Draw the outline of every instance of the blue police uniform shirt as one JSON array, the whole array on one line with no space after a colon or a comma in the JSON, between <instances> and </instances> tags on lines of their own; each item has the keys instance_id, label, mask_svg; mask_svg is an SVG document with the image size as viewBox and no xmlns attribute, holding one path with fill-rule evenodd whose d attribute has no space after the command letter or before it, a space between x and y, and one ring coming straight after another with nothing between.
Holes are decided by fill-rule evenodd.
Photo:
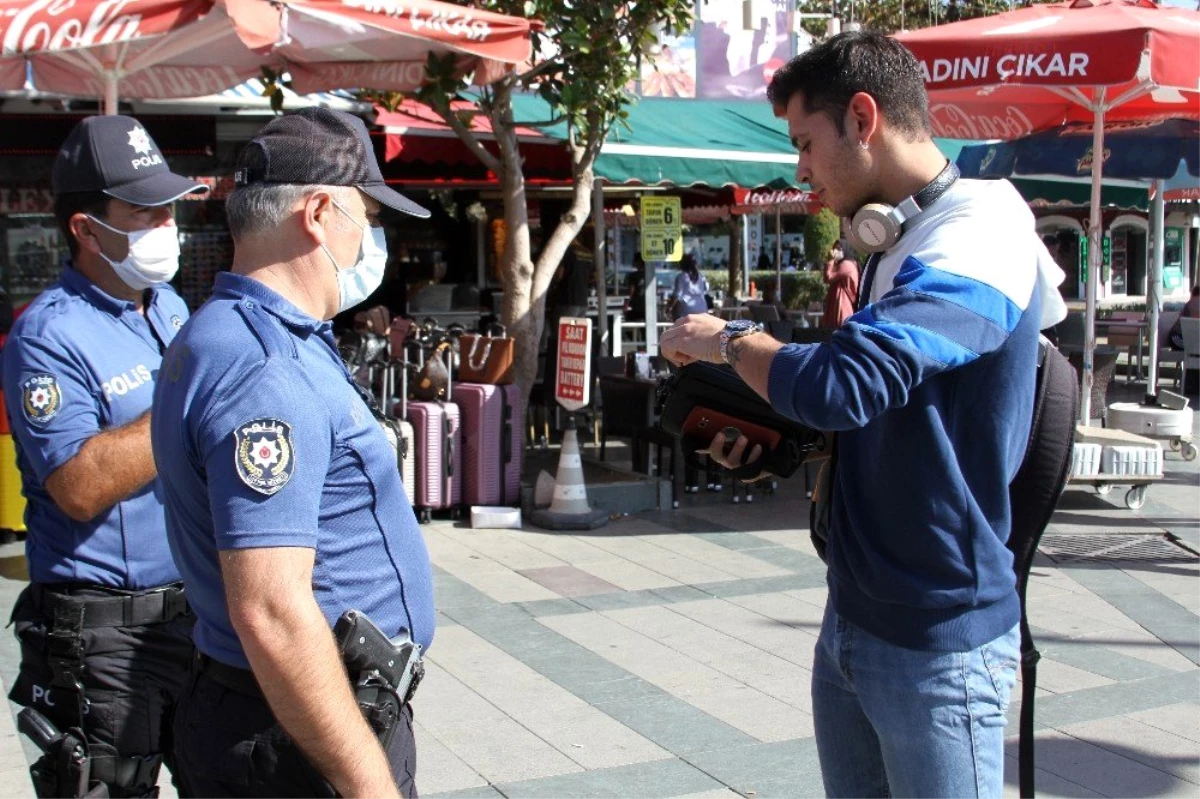
<instances>
[{"instance_id":1,"label":"blue police uniform shirt","mask_svg":"<svg viewBox=\"0 0 1200 799\"><path fill-rule=\"evenodd\" d=\"M302 547L316 550L311 589L331 627L345 610L362 610L390 637L407 628L416 642L428 648L435 628L431 566L425 543L401 483L395 452L354 385L338 354L329 323L316 320L258 281L228 272L217 276L213 297L199 310L169 350L155 394L152 439L164 491L169 543L181 570L196 617L194 640L199 651L231 666L250 667L228 615L218 552L249 548Z\"/></svg>"},{"instance_id":2,"label":"blue police uniform shirt","mask_svg":"<svg viewBox=\"0 0 1200 799\"><path fill-rule=\"evenodd\" d=\"M26 504L26 553L33 583L79 582L129 589L152 588L180 580L167 543L160 485L155 480L86 523L73 520L58 507L44 487L45 479L75 456L89 439L100 433L130 423L149 410L164 351L188 316L187 306L174 290L164 284L148 290L144 316L131 302L112 297L67 264L59 281L44 291L16 321L3 351L3 380L5 400L16 446Z\"/></svg>"}]
</instances>

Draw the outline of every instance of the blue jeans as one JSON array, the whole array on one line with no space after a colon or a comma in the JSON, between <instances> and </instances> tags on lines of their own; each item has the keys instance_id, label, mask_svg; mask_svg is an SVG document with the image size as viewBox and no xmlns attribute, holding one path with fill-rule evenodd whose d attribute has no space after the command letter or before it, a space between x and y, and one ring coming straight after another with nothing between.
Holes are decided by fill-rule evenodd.
<instances>
[{"instance_id":1,"label":"blue jeans","mask_svg":"<svg viewBox=\"0 0 1200 799\"><path fill-rule=\"evenodd\" d=\"M1004 732L1007 709L1019 662L1019 628L968 652L928 652L907 649L887 642L842 619L827 605L815 656L812 693L816 740L826 795L832 797L1001 797L1004 781Z\"/></svg>"}]
</instances>

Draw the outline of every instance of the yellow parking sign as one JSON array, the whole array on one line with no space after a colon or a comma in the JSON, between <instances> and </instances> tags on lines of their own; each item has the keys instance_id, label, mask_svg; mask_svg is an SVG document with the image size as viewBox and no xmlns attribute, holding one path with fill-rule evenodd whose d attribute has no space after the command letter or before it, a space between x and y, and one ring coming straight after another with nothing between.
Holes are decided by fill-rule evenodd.
<instances>
[{"instance_id":1,"label":"yellow parking sign","mask_svg":"<svg viewBox=\"0 0 1200 799\"><path fill-rule=\"evenodd\" d=\"M677 262L681 260L683 252L682 235L682 212L680 197L642 197L640 205L641 209L641 254L645 261L658 261Z\"/></svg>"}]
</instances>

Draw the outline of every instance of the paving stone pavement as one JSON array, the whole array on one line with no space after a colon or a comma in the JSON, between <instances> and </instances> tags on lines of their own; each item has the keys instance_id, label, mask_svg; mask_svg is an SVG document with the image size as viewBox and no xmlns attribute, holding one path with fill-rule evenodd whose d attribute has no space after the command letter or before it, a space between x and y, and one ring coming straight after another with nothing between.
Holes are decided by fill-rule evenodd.
<instances>
[{"instance_id":1,"label":"paving stone pavement","mask_svg":"<svg viewBox=\"0 0 1200 799\"><path fill-rule=\"evenodd\" d=\"M435 567L439 629L415 707L420 762L418 783L424 797L793 797L822 795L808 688L812 653L826 597L822 565L809 545L802 479L794 478L752 504L730 504L728 495L688 495L679 510L623 517L596 531L572 535L537 530L486 531L443 520L423 527ZM1030 619L1042 654L1036 699L1038 790L1044 796L1200 796L1200 506L1200 464L1166 453L1167 479L1151 487L1140 511L1125 509L1121 488L1105 496L1074 485L1065 494L1034 568L1030 588ZM25 761L31 752L15 740L11 717L0 713L0 794L28 796ZM22 550L15 545L0 548L0 611L7 611L24 582ZM1006 794L1016 796L1017 689L1010 713ZM17 667L15 641L0 635L0 678L10 683ZM1149 542L1136 551L1120 544L1137 539Z\"/></svg>"}]
</instances>

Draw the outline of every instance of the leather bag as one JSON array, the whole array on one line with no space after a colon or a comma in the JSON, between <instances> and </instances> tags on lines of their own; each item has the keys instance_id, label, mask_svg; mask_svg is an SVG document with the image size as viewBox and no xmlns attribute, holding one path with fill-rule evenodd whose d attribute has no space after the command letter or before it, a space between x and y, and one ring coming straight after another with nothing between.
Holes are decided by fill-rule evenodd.
<instances>
[{"instance_id":1,"label":"leather bag","mask_svg":"<svg viewBox=\"0 0 1200 799\"><path fill-rule=\"evenodd\" d=\"M492 325L486 335L463 334L459 341L461 360L459 366L458 380L464 382L498 385L506 385L514 382L513 369L515 340L506 336L505 329L500 325Z\"/></svg>"},{"instance_id":2,"label":"leather bag","mask_svg":"<svg viewBox=\"0 0 1200 799\"><path fill-rule=\"evenodd\" d=\"M695 452L710 447L713 436L729 427L737 427L738 431L763 447L762 455L755 461L729 472L737 479L752 479L765 471L786 479L796 471L810 452L823 448L824 440L822 433L785 417L778 413L729 367L700 362L682 368L659 385L660 426L667 432L681 436L684 452Z\"/></svg>"}]
</instances>

